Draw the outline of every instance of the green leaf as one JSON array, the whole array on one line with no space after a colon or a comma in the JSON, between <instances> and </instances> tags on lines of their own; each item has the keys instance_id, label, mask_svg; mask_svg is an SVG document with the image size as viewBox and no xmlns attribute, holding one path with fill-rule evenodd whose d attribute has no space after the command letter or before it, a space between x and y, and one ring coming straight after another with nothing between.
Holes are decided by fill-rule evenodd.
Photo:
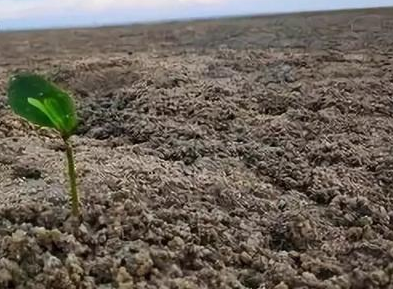
<instances>
[{"instance_id":1,"label":"green leaf","mask_svg":"<svg viewBox=\"0 0 393 289\"><path fill-rule=\"evenodd\" d=\"M31 122L40 126L53 128L59 131L63 137L67 138L75 131L77 124L75 106L71 97L57 86L39 75L27 73L23 73L12 77L9 82L8 89L8 97L9 103L13 111L17 114Z\"/></svg>"}]
</instances>

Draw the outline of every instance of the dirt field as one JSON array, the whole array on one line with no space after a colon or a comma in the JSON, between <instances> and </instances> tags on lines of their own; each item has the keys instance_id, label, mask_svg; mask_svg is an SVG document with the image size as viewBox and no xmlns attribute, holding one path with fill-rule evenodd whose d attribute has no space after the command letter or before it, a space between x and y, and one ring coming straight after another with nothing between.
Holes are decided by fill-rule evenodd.
<instances>
[{"instance_id":1,"label":"dirt field","mask_svg":"<svg viewBox=\"0 0 393 289\"><path fill-rule=\"evenodd\" d=\"M1 33L0 40L0 289L12 289L133 289L316 288L393 288L393 9L218 20L212 21L94 29ZM14 71L27 69L43 73L73 93L79 106L80 127L74 139L80 188L83 198L83 223L74 231L70 223L63 149L58 137L52 131L32 129L7 109L5 92L7 79Z\"/></svg>"}]
</instances>

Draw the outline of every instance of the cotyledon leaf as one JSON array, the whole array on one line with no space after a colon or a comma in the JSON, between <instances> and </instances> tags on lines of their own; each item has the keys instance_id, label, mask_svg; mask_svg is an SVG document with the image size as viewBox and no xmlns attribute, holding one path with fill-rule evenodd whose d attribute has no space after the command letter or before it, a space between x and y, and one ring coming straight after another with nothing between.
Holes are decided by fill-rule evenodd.
<instances>
[{"instance_id":1,"label":"cotyledon leaf","mask_svg":"<svg viewBox=\"0 0 393 289\"><path fill-rule=\"evenodd\" d=\"M57 130L62 131L65 129L62 126L62 122L60 118L55 114L53 112L50 107L49 107L44 103L48 102L44 99L42 103L40 100L33 98L28 98L28 103L34 106L46 114L46 115L54 125Z\"/></svg>"},{"instance_id":2,"label":"cotyledon leaf","mask_svg":"<svg viewBox=\"0 0 393 289\"><path fill-rule=\"evenodd\" d=\"M75 107L72 98L64 91L54 84L48 81L41 76L34 74L26 73L22 73L15 76L11 77L8 87L8 97L9 103L13 111L17 114L31 122L40 126L53 128L59 131L63 137L68 137L76 130L77 122Z\"/></svg>"}]
</instances>

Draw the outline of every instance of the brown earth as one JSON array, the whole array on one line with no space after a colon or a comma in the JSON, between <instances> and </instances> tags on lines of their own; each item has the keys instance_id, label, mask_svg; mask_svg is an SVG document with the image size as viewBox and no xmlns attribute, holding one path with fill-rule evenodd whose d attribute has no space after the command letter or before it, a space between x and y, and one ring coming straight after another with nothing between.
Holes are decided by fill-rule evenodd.
<instances>
[{"instance_id":1,"label":"brown earth","mask_svg":"<svg viewBox=\"0 0 393 289\"><path fill-rule=\"evenodd\" d=\"M286 16L260 17L94 29L1 33L0 42L0 288L31 289L145 288L176 289L211 288L277 288L393 288L393 74L393 9L302 14ZM78 103L81 125L74 139L80 188L83 198L83 221L76 231L71 227L64 169L64 152L60 141L52 131L33 129L10 112L6 105L5 87L8 77L18 70L33 70L43 73L73 93Z\"/></svg>"}]
</instances>

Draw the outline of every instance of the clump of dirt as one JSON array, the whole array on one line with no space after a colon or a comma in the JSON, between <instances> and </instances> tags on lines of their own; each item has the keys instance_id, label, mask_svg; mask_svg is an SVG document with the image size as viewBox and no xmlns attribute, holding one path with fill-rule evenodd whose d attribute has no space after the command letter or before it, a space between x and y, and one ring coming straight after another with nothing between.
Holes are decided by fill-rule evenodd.
<instances>
[{"instance_id":1,"label":"clump of dirt","mask_svg":"<svg viewBox=\"0 0 393 289\"><path fill-rule=\"evenodd\" d=\"M102 29L7 33L2 36L0 62L0 192L0 288L30 289L157 288L161 289L224 288L278 289L297 288L391 288L393 283L393 208L392 204L393 164L391 144L393 140L392 30L373 31L376 43L366 49L359 43L365 32L352 32L347 21L372 12L358 11L318 15L300 15ZM38 70L76 95L81 125L74 140L83 211L82 222L75 227L70 217L64 166L64 153L61 143L52 131L33 128L7 111L5 94L6 80L12 72L23 69ZM376 9L382 20L390 19L390 13ZM48 49L51 43L56 43L57 50ZM315 24L312 17L325 20Z\"/></svg>"}]
</instances>

